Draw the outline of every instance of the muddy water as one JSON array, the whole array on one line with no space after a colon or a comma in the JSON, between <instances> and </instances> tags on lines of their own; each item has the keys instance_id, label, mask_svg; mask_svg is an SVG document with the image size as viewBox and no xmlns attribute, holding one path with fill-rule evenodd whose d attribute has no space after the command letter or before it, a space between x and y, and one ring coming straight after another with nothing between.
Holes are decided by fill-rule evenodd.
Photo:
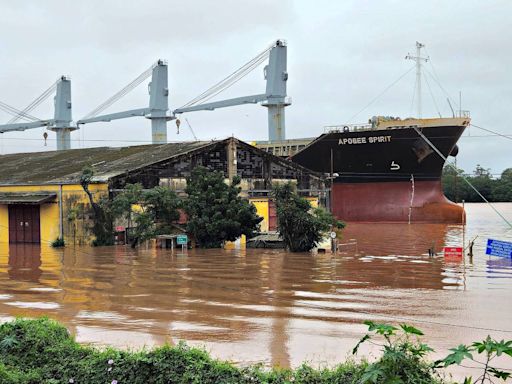
<instances>
[{"instance_id":1,"label":"muddy water","mask_svg":"<svg viewBox=\"0 0 512 384\"><path fill-rule=\"evenodd\" d=\"M485 337L489 333L498 338L512 339L512 260L484 255L486 237L512 240L512 231L484 204L466 204L468 224L464 232L461 226L429 225L351 224L345 231L341 241L346 244L339 255L289 254L272 250L224 251L218 250L178 252L150 249L132 250L124 247L51 249L46 247L0 245L0 321L19 315L30 316L48 315L61 321L83 342L129 347L151 346L183 339L194 345L204 345L213 355L243 363L262 362L269 365L294 366L303 361L332 364L342 360L365 330L361 322L367 319L411 323L424 330L428 342L441 354L451 347ZM444 245L456 246L478 235L473 260L445 260L442 254L429 258L428 249L433 247L439 252ZM512 221L512 204L497 204L498 209Z\"/></svg>"}]
</instances>

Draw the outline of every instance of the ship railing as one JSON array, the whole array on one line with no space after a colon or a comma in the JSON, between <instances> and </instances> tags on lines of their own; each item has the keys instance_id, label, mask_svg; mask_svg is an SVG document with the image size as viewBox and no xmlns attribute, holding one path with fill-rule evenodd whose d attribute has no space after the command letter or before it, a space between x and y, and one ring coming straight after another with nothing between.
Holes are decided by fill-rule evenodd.
<instances>
[{"instance_id":1,"label":"ship railing","mask_svg":"<svg viewBox=\"0 0 512 384\"><path fill-rule=\"evenodd\" d=\"M466 118L470 118L470 111L468 110L459 110L459 117Z\"/></svg>"},{"instance_id":2,"label":"ship railing","mask_svg":"<svg viewBox=\"0 0 512 384\"><path fill-rule=\"evenodd\" d=\"M324 126L324 133L339 132L355 132L362 131L375 130L376 128L371 124L347 124L343 125L334 125Z\"/></svg>"}]
</instances>

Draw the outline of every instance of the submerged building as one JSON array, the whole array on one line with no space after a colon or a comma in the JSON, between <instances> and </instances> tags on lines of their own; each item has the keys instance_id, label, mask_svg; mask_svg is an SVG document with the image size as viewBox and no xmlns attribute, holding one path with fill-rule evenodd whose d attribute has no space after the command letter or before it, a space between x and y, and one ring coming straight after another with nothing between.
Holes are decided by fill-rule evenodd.
<instances>
[{"instance_id":1,"label":"submerged building","mask_svg":"<svg viewBox=\"0 0 512 384\"><path fill-rule=\"evenodd\" d=\"M194 167L201 166L224 173L227 180L237 175L241 178L242 194L254 204L259 215L264 219L261 224L261 231L276 229L275 208L270 197L272 183L290 181L295 183L300 194L316 203L325 199L327 193L322 175L290 161L266 152L235 138L228 138L224 140L186 142L113 148L106 147L47 152L11 154L0 156L0 243L49 243L61 236L67 243L86 244L92 240L90 203L80 184L83 167L92 166L94 175L90 188L95 200L105 197L110 198L130 183L140 183L147 189L157 186L166 186L179 193L184 191L187 178Z\"/></svg>"}]
</instances>

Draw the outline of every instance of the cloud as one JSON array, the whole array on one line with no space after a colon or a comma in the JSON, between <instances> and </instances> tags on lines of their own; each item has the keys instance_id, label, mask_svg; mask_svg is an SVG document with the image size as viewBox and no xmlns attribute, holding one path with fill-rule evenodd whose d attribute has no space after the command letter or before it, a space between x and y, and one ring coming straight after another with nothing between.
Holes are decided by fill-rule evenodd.
<instances>
[{"instance_id":1,"label":"cloud","mask_svg":"<svg viewBox=\"0 0 512 384\"><path fill-rule=\"evenodd\" d=\"M236 69L257 54L276 38L286 38L288 42L289 93L294 102L286 111L287 137L312 137L322 133L325 125L345 123L414 64L403 59L406 54L413 51L416 39L425 43L432 61L426 67L423 98L425 115L450 114L445 93L431 76L435 75L457 105L460 90L464 109L469 109L476 124L504 133L508 132L512 54L508 48L509 22L512 6L508 1L468 2L380 1L257 1L99 1L69 2L57 0L14 2L1 0L0 32L4 38L0 42L1 69L0 74L1 100L19 108L29 103L62 74L71 75L73 84L74 118L80 118L133 79L159 58L168 59L172 107L178 107ZM267 138L266 108L251 105L187 115L199 138L224 137L233 134L247 140ZM150 122L141 117L104 124L92 124L73 134L73 138L97 141L75 141L75 145L121 145L150 140ZM486 137L460 140L459 166L469 171L479 163L497 173L510 165L508 153L509 139ZM365 121L374 114L410 116L415 110L412 100L415 77L413 70L356 117L355 121ZM55 148L53 140L43 147L42 129L0 135L2 153ZM228 97L259 93L264 89L261 67L224 95ZM145 83L108 111L143 107L149 102ZM192 134L184 123L179 136L170 122L169 137L177 140L192 139ZM47 117L52 114L51 100L36 111L38 116Z\"/></svg>"}]
</instances>

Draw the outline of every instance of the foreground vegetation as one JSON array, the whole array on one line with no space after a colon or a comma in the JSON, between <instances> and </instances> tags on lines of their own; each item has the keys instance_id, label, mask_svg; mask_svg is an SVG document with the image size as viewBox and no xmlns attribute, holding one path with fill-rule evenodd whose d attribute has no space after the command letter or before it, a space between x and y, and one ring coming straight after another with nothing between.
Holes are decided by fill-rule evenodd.
<instances>
[{"instance_id":1,"label":"foreground vegetation","mask_svg":"<svg viewBox=\"0 0 512 384\"><path fill-rule=\"evenodd\" d=\"M432 350L420 341L421 331L411 326L403 325L398 328L389 325L366 322L370 333L364 336L354 349L354 354L364 342L381 343L383 355L373 363L349 361L332 368L316 369L305 364L294 370L275 368L268 370L258 365L240 368L230 363L212 359L205 351L180 344L176 346L164 346L150 351L130 352L110 348L101 350L76 343L65 328L53 320L43 318L34 320L19 319L0 325L0 383L7 384L108 383L112 384L163 383L313 383L361 384L370 383L396 383L437 384L446 383L436 371L437 368L460 363L465 359L473 359L472 353L482 353L488 358L482 375L473 381L469 377L464 383L483 383L494 377L508 378L508 373L492 368L488 363L494 356L502 354L512 355L512 342L497 342L489 338L480 343L454 348L451 354L444 359L433 363L428 362L424 357Z\"/></svg>"}]
</instances>

